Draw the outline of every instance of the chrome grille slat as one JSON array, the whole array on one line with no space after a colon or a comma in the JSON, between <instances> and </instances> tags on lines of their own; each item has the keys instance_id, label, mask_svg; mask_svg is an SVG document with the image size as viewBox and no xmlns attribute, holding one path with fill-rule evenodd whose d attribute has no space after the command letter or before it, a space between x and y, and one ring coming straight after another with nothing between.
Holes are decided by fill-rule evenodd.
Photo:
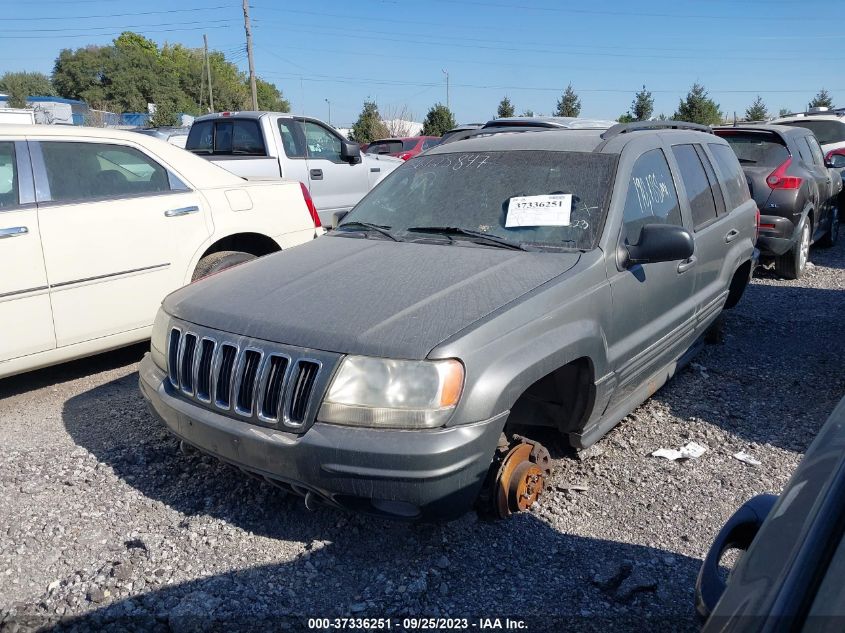
<instances>
[{"instance_id":1,"label":"chrome grille slat","mask_svg":"<svg viewBox=\"0 0 845 633\"><path fill-rule=\"evenodd\" d=\"M194 355L196 351L196 345L198 338L196 334L191 332L186 332L182 338L182 342L179 360L179 381L182 391L188 395L193 395L194 391Z\"/></svg>"},{"instance_id":2,"label":"chrome grille slat","mask_svg":"<svg viewBox=\"0 0 845 633\"><path fill-rule=\"evenodd\" d=\"M314 401L327 389L328 381L340 355L314 350L310 352L277 344L192 326L172 323L168 341L167 372L173 387L180 395L213 410L256 424L275 427L301 434L315 418L319 403Z\"/></svg>"},{"instance_id":3,"label":"chrome grille slat","mask_svg":"<svg viewBox=\"0 0 845 633\"><path fill-rule=\"evenodd\" d=\"M194 382L195 386L196 397L203 402L210 402L211 394L212 373L214 356L216 348L216 340L207 337L203 337L200 342L200 352L196 356L196 365Z\"/></svg>"},{"instance_id":4,"label":"chrome grille slat","mask_svg":"<svg viewBox=\"0 0 845 633\"><path fill-rule=\"evenodd\" d=\"M232 400L232 386L236 365L238 353L238 348L233 345L224 343L221 346L219 365L216 369L214 381L215 385L215 397L214 402L216 406L222 409L227 410L231 408Z\"/></svg>"},{"instance_id":5,"label":"chrome grille slat","mask_svg":"<svg viewBox=\"0 0 845 633\"><path fill-rule=\"evenodd\" d=\"M236 373L235 410L238 414L250 417L255 409L254 400L257 390L257 385L262 357L262 351L250 348L245 350L240 356L240 362Z\"/></svg>"}]
</instances>

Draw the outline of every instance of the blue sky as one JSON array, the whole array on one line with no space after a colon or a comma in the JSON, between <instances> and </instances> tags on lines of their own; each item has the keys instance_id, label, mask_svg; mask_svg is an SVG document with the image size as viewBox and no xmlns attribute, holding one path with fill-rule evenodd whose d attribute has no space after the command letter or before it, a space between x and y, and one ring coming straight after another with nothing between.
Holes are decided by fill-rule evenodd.
<instances>
[{"instance_id":1,"label":"blue sky","mask_svg":"<svg viewBox=\"0 0 845 633\"><path fill-rule=\"evenodd\" d=\"M446 102L444 69L449 71L450 103L459 122L483 121L493 116L499 100L507 94L520 114L524 109L550 115L563 88L571 82L582 99L582 116L615 118L629 108L635 91L645 84L655 95L655 113L671 114L694 81L702 82L725 113L742 113L759 92L770 109L803 109L820 87L827 87L837 105L845 105L845 79L840 70L845 59L839 7L834 2L811 0L654 0L650 2L519 0L315 0L294 3L276 0L252 0L256 69L260 76L275 83L292 103L294 111L327 119L330 100L332 123L340 127L354 121L365 99L376 100L384 115L406 107L419 121L434 102ZM222 51L245 70L244 35L240 0L72 0L3 0L0 21L0 73L10 70L35 70L49 73L59 49L107 43L122 30L138 31L160 43L167 41L201 47L203 31L208 34L210 47Z\"/></svg>"}]
</instances>

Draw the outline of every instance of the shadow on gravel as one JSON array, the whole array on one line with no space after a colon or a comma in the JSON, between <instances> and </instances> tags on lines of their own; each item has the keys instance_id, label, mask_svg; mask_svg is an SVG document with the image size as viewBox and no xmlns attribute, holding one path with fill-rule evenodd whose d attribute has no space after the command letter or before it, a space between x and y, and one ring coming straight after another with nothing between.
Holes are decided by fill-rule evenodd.
<instances>
[{"instance_id":1,"label":"shadow on gravel","mask_svg":"<svg viewBox=\"0 0 845 633\"><path fill-rule=\"evenodd\" d=\"M289 562L239 570L179 584L168 584L170 572L151 574L143 595L129 597L61 626L62 630L277 630L283 617L292 631L308 627L303 617L412 615L439 615L455 617L533 617L531 631L554 630L695 630L692 592L700 560L643 546L573 536L559 532L530 513L497 522L480 521L474 513L448 524L420 525L391 522L327 509L309 512L301 501L200 453L181 454L177 442L149 415L137 388L137 373L68 399L63 409L63 423L75 442L112 468L117 476L149 498L161 502L185 516L175 531L125 543L126 554L115 553L115 562L150 558L166 546L195 552L198 569L221 547L229 554L239 547L257 547L243 532L304 544L307 553ZM219 523L209 528L208 516L223 520L241 532L229 537L219 532ZM132 563L148 570L166 564L158 558ZM552 622L551 616L572 618Z\"/></svg>"},{"instance_id":2,"label":"shadow on gravel","mask_svg":"<svg viewBox=\"0 0 845 633\"><path fill-rule=\"evenodd\" d=\"M394 630L447 629L439 627L400 627L402 616L467 618L476 624L482 618L523 619L531 631L696 631L699 626L694 613L692 588L701 561L651 548L562 534L528 513L502 523L484 523L469 518L438 526L407 526L354 518L297 559L154 588L147 593L124 599L61 623L54 631L158 630L165 631L239 631L314 630L307 618L361 617L392 617ZM292 510L279 518L278 538L299 538L303 532L292 524L314 521L301 510ZM333 522L341 516L332 512Z\"/></svg>"},{"instance_id":3,"label":"shadow on gravel","mask_svg":"<svg viewBox=\"0 0 845 633\"><path fill-rule=\"evenodd\" d=\"M845 356L845 337L842 332L845 321L845 291L804 287L793 281L777 285L762 283L751 284L737 307L725 313L725 337L721 344L707 346L688 368L653 397L669 405L676 417L695 418L720 427L747 442L761 444L765 443L802 454L845 392L845 373L842 369Z\"/></svg>"},{"instance_id":4,"label":"shadow on gravel","mask_svg":"<svg viewBox=\"0 0 845 633\"><path fill-rule=\"evenodd\" d=\"M146 351L149 351L149 342L144 342L127 347L74 361L68 362L6 378L0 380L0 399L73 380L89 375L114 369L140 361Z\"/></svg>"}]
</instances>

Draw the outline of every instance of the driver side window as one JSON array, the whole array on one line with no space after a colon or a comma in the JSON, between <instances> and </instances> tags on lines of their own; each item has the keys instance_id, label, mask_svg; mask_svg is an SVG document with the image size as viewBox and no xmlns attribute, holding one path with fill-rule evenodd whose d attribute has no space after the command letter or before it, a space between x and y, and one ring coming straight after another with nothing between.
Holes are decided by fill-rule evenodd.
<instances>
[{"instance_id":1,"label":"driver side window","mask_svg":"<svg viewBox=\"0 0 845 633\"><path fill-rule=\"evenodd\" d=\"M654 149L645 153L637 159L631 173L624 209L622 234L626 244L635 244L639 242L642 226L656 223L683 226L678 197L667 161L662 149Z\"/></svg>"},{"instance_id":2,"label":"driver side window","mask_svg":"<svg viewBox=\"0 0 845 633\"><path fill-rule=\"evenodd\" d=\"M313 122L305 121L302 123L305 136L307 154L309 157L326 159L335 162L341 162L341 143L340 139L323 127Z\"/></svg>"}]
</instances>

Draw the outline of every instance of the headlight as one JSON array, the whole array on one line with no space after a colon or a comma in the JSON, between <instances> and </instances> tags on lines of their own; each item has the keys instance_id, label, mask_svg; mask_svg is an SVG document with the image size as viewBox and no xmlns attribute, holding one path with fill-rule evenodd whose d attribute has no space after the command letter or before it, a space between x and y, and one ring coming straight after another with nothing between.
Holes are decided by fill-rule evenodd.
<instances>
[{"instance_id":1,"label":"headlight","mask_svg":"<svg viewBox=\"0 0 845 633\"><path fill-rule=\"evenodd\" d=\"M169 316L161 307L158 311L154 321L151 337L151 357L153 361L160 369L167 370L166 357L167 339Z\"/></svg>"},{"instance_id":2,"label":"headlight","mask_svg":"<svg viewBox=\"0 0 845 633\"><path fill-rule=\"evenodd\" d=\"M388 428L431 428L443 425L457 404L461 394L464 380L464 366L457 360L416 361L383 359L348 355L343 361L329 388L318 414L319 421L338 424Z\"/></svg>"}]
</instances>

